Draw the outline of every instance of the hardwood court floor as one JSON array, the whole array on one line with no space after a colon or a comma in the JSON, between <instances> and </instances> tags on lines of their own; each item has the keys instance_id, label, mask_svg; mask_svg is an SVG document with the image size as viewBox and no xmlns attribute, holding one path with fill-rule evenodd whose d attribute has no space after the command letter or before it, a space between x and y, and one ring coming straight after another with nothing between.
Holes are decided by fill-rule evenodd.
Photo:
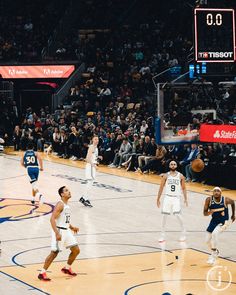
<instances>
[{"instance_id":1,"label":"hardwood court floor","mask_svg":"<svg viewBox=\"0 0 236 295\"><path fill-rule=\"evenodd\" d=\"M189 208L183 208L183 214L188 234L186 243L178 242L179 230L174 217L169 217L167 229L167 241L163 244L158 243L161 216L160 211L156 206L156 196L160 177L153 175L139 175L105 167L100 167L91 198L94 208L83 207L78 201L85 189L83 163L59 159L55 157L45 155L45 171L41 172L39 184L40 189L46 198L46 203L42 206L32 206L29 201L31 192L31 188L25 170L19 165L19 155L14 153L0 157L0 215L1 237L0 278L0 294L17 294L90 295L154 295L168 292L172 295L197 294L236 294L236 241L235 237L236 227L235 223L221 235L220 248L221 257L213 269L206 264L207 256L207 249L204 243L205 233L209 218L202 215L203 203L211 187L200 184L194 185L188 183ZM52 209L58 199L57 190L62 185L66 185L71 189L72 197L70 204L72 211L72 223L80 227L80 231L77 237L81 249L81 253L73 266L79 276L71 278L61 273L60 269L64 266L68 253L67 249L60 253L52 265L48 274L53 280L47 284L36 279L44 261L50 250L50 225L49 220ZM226 190L223 194L236 199L235 191Z\"/></svg>"}]
</instances>

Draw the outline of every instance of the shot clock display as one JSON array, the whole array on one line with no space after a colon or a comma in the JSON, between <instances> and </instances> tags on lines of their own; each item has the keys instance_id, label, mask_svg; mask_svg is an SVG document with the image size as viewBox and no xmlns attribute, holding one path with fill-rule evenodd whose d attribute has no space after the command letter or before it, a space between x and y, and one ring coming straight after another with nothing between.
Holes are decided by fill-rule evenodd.
<instances>
[{"instance_id":1,"label":"shot clock display","mask_svg":"<svg viewBox=\"0 0 236 295\"><path fill-rule=\"evenodd\" d=\"M234 9L196 8L194 11L195 37L195 60L198 62L234 62L236 58L235 47L235 18Z\"/></svg>"}]
</instances>

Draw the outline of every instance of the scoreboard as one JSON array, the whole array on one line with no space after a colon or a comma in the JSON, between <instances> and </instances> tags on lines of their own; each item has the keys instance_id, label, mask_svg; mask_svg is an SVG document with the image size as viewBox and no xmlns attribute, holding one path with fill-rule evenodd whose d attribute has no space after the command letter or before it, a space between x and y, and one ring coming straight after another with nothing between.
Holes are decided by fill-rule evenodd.
<instances>
[{"instance_id":1,"label":"scoreboard","mask_svg":"<svg viewBox=\"0 0 236 295\"><path fill-rule=\"evenodd\" d=\"M195 62L234 62L236 59L235 29L235 14L234 9L202 8L195 8L194 11L195 54Z\"/></svg>"}]
</instances>

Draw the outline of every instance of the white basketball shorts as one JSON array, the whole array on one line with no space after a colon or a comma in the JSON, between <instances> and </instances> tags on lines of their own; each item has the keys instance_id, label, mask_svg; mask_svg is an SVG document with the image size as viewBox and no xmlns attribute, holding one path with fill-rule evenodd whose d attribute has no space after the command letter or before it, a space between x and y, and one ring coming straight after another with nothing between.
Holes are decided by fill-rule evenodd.
<instances>
[{"instance_id":1,"label":"white basketball shorts","mask_svg":"<svg viewBox=\"0 0 236 295\"><path fill-rule=\"evenodd\" d=\"M52 230L51 250L52 251L56 252L57 251L62 251L62 247L69 248L73 247L74 246L78 245L78 243L75 237L70 229L59 229L58 227L58 230L61 235L61 241L58 241L57 242L55 232Z\"/></svg>"},{"instance_id":2,"label":"white basketball shorts","mask_svg":"<svg viewBox=\"0 0 236 295\"><path fill-rule=\"evenodd\" d=\"M163 202L162 210L162 214L166 214L170 215L171 213L176 214L180 214L181 212L181 206L180 197L176 196L171 196L165 195Z\"/></svg>"}]
</instances>

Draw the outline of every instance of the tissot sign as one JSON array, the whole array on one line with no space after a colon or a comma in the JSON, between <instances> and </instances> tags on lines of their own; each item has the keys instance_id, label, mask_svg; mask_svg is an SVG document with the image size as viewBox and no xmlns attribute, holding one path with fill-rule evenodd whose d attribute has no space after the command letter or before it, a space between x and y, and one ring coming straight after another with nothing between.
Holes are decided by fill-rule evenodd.
<instances>
[{"instance_id":1,"label":"tissot sign","mask_svg":"<svg viewBox=\"0 0 236 295\"><path fill-rule=\"evenodd\" d=\"M0 66L0 74L2 78L10 79L27 78L67 78L72 74L75 69L75 65L36 65L32 66Z\"/></svg>"},{"instance_id":2,"label":"tissot sign","mask_svg":"<svg viewBox=\"0 0 236 295\"><path fill-rule=\"evenodd\" d=\"M229 143L236 144L236 125L212 125L203 124L200 128L200 141L207 142L214 142Z\"/></svg>"}]
</instances>

